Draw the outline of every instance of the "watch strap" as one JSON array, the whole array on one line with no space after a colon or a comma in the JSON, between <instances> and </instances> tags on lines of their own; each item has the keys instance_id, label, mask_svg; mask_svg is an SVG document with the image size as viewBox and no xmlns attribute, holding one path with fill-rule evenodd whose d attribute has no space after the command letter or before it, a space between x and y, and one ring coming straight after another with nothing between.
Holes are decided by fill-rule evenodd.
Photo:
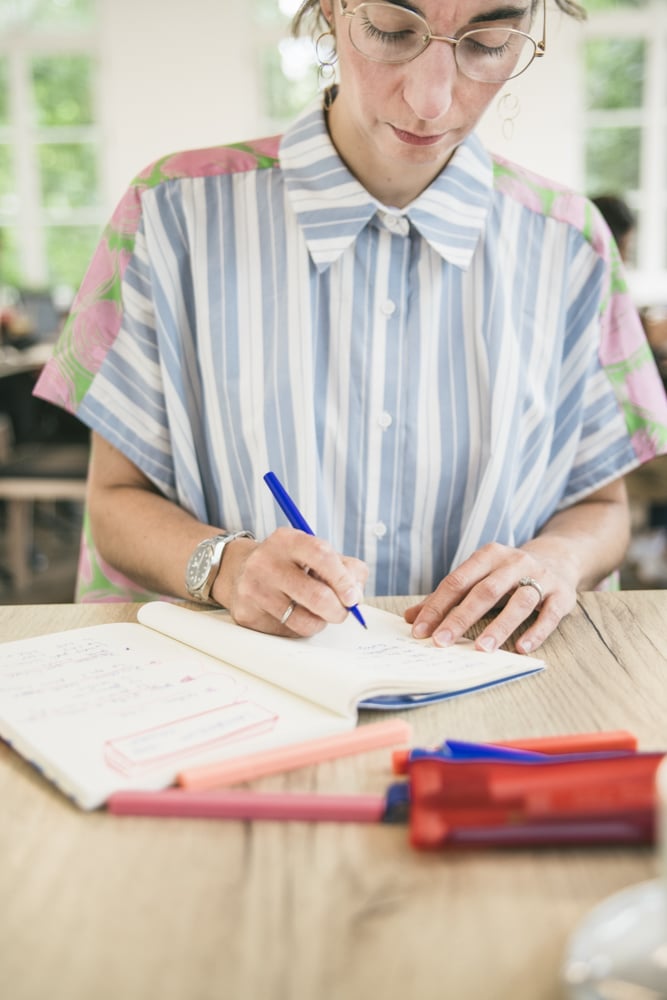
<instances>
[{"instance_id":1,"label":"watch strap","mask_svg":"<svg viewBox=\"0 0 667 1000\"><path fill-rule=\"evenodd\" d=\"M236 539L241 537L256 538L252 532L245 530L235 532L215 535L199 543L194 552L204 545L211 545L213 549L208 573L206 578L199 587L193 590L188 586L186 577L186 588L193 599L207 604L211 599L210 595L214 583L218 575L226 546Z\"/></svg>"}]
</instances>

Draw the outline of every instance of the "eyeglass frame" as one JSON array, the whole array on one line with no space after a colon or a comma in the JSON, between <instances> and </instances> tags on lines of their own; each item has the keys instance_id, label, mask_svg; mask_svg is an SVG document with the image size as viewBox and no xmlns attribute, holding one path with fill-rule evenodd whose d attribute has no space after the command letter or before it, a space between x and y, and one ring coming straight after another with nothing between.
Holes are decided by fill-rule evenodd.
<instances>
[{"instance_id":1,"label":"eyeglass frame","mask_svg":"<svg viewBox=\"0 0 667 1000\"><path fill-rule=\"evenodd\" d=\"M358 48L352 40L351 35L352 19L361 8L369 5L401 8L402 4L396 4L382 0L364 0L355 7L349 10L345 5L348 0L339 0L339 4L341 16L348 18L348 33L352 45L363 57L371 61L387 65L399 65L410 62L419 57L428 48L432 41L442 41L453 45L456 60L456 50L460 42L469 36L487 28L472 28L458 36L439 36L434 34L426 19L416 11L408 7L403 8L409 13L420 19L427 29L426 42L422 48L412 56L403 59L395 60L378 59L367 55ZM546 52L546 0L542 0L543 18L542 38L538 41L532 35L518 29L510 28L506 30L524 37L532 42L535 51L529 63L517 73L500 81L488 81L503 83L522 75L531 66L535 59L543 56ZM475 77L467 77L481 83ZM459 69L458 61L456 61L457 69Z\"/></svg>"}]
</instances>

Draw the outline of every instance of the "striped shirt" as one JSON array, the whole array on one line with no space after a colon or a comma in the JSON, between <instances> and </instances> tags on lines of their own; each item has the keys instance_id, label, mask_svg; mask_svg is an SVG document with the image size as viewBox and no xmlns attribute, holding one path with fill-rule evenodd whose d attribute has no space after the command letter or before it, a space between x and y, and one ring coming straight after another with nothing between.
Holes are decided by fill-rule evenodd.
<instances>
[{"instance_id":1,"label":"striped shirt","mask_svg":"<svg viewBox=\"0 0 667 1000\"><path fill-rule=\"evenodd\" d=\"M231 530L250 529L261 539L284 521L261 477L274 469L318 533L341 551L369 563L368 594L427 594L455 566L489 540L518 546L534 536L549 518L667 447L667 402L635 311L629 301L615 247L590 202L487 153L475 135L468 137L430 187L403 211L379 204L352 176L331 144L321 108L313 106L282 137L166 157L140 175L117 210L90 267L53 360L41 377L36 393L70 409L129 458L170 498L204 521Z\"/></svg>"}]
</instances>

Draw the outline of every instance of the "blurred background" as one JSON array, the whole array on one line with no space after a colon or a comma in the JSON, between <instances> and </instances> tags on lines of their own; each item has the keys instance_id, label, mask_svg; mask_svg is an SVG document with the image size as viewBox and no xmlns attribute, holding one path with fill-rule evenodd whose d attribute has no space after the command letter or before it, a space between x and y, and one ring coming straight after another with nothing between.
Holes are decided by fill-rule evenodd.
<instances>
[{"instance_id":1,"label":"blurred background","mask_svg":"<svg viewBox=\"0 0 667 1000\"><path fill-rule=\"evenodd\" d=\"M32 403L29 390L72 300L104 225L133 176L153 159L180 149L244 140L278 132L318 91L313 43L289 38L289 22L298 0L189 0L188 4L133 0L0 0L0 449L0 603L60 602L72 599L83 492L62 485L83 475L75 461L70 475L62 476L56 449L67 445L67 461L87 444L79 428L46 406ZM630 285L658 358L667 346L667 0L583 0L589 16L584 25L562 15L548 2L546 55L523 76L507 84L479 127L490 149L591 196L612 194L622 198L633 219L626 257ZM623 586L667 586L667 470L661 459L632 479L634 541L623 575ZM18 502L11 479L40 478L45 447L50 450L49 476L55 483L51 495L31 497L25 484ZM27 565L16 571L18 524ZM514 109L510 123L497 104L508 93Z\"/></svg>"}]
</instances>

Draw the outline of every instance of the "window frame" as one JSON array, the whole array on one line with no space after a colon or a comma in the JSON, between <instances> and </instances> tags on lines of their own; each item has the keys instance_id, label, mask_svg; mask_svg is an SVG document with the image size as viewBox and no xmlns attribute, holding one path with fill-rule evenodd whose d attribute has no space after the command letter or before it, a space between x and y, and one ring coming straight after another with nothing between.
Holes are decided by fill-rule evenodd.
<instances>
[{"instance_id":1,"label":"window frame","mask_svg":"<svg viewBox=\"0 0 667 1000\"><path fill-rule=\"evenodd\" d=\"M18 198L18 212L10 215L0 212L0 227L15 228L18 234L17 242L19 271L26 287L46 287L51 285L47 255L47 233L52 226L101 226L105 220L101 194L105 189L100 85L102 50L98 21L96 16L92 28L37 27L20 23L0 33L0 58L7 60L8 110L8 124L0 126L0 143L9 145L13 152L15 181ZM34 122L32 114L31 79L31 62L33 58L59 56L88 56L96 67L91 97L93 112L91 124L74 126L41 126ZM96 152L97 180L96 205L70 210L61 217L42 206L38 153L37 149L42 143L90 142Z\"/></svg>"},{"instance_id":2,"label":"window frame","mask_svg":"<svg viewBox=\"0 0 667 1000\"><path fill-rule=\"evenodd\" d=\"M639 129L641 138L639 187L633 198L633 206L638 210L638 225L636 245L636 271L646 274L662 274L664 298L667 273L667 21L664 0L649 0L643 8L610 9L591 12L583 27L581 64L584 65L583 47L588 41L634 37L641 39L645 45L646 67L643 104L640 109L614 109L602 110L583 108L582 152L585 147L585 136L591 127L631 126Z\"/></svg>"}]
</instances>

